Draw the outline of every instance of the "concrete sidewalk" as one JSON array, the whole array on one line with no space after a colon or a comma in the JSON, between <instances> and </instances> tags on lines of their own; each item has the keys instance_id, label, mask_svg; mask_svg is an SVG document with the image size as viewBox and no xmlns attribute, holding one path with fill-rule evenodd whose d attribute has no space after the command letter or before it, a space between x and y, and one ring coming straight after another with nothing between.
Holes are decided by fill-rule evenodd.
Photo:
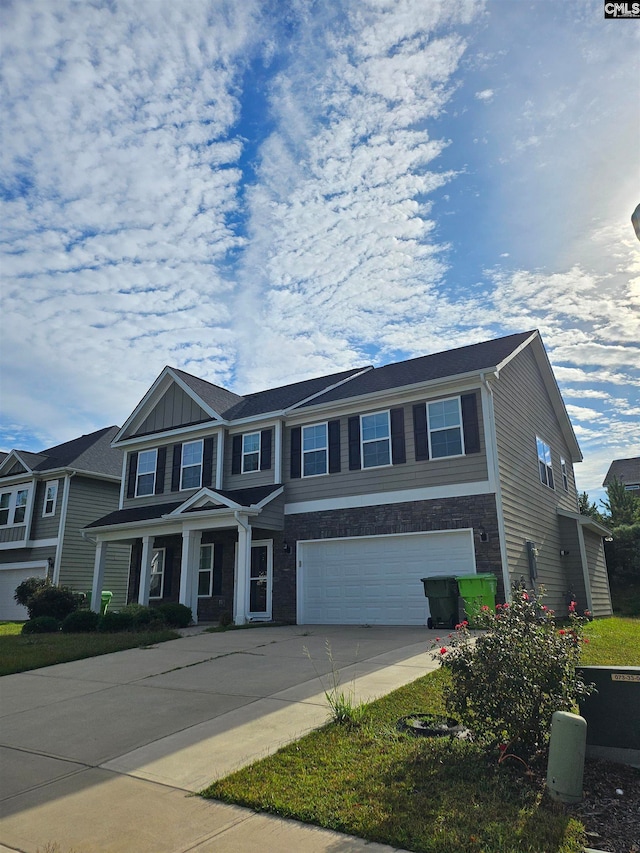
<instances>
[{"instance_id":1,"label":"concrete sidewalk","mask_svg":"<svg viewBox=\"0 0 640 853\"><path fill-rule=\"evenodd\" d=\"M177 853L181 851L331 851L335 853L390 850L351 837L190 796L212 781L264 756L326 722L328 713L324 691L338 671L342 688L355 691L355 699L373 699L415 679L436 666L427 651L436 633L423 628L308 626L289 626L210 634L190 632L181 639L146 649L134 649L0 679L0 803L0 845L30 853L58 844L57 853L117 853Z\"/></svg>"}]
</instances>

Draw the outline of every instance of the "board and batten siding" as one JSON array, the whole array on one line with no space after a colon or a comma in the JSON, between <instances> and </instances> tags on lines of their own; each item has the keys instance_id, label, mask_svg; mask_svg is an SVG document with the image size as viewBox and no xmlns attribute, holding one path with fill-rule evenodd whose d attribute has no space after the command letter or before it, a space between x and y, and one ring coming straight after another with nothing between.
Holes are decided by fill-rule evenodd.
<instances>
[{"instance_id":1,"label":"board and batten siding","mask_svg":"<svg viewBox=\"0 0 640 853\"><path fill-rule=\"evenodd\" d=\"M440 458L416 461L413 416L413 405L436 401L439 397L414 399L400 406L389 406L379 405L374 408L363 409L362 414L399 408L403 409L406 462L382 467L354 470L349 470L349 455L348 416L340 417L340 472L316 476L291 478L291 426L285 429L283 469L287 503L350 496L357 496L375 493L485 481L488 476L484 437L482 409L480 394L476 391L476 398L480 443L480 452L458 457ZM323 419L310 417L309 421L301 426L306 426L337 419L330 417ZM445 397L459 396L451 393Z\"/></svg>"},{"instance_id":2,"label":"board and batten siding","mask_svg":"<svg viewBox=\"0 0 640 853\"><path fill-rule=\"evenodd\" d=\"M96 549L93 542L82 537L81 530L89 523L117 509L119 497L119 484L76 475L70 479L68 505L60 561L59 583L75 590L85 592L91 589ZM113 592L112 606L125 606L127 593L130 547L109 542L103 588Z\"/></svg>"},{"instance_id":3,"label":"board and batten siding","mask_svg":"<svg viewBox=\"0 0 640 853\"><path fill-rule=\"evenodd\" d=\"M566 607L566 598L570 579L560 557L560 550L564 547L557 512L558 506L573 512L577 511L577 497L570 453L531 348L526 348L501 370L499 379L492 382L493 390L497 448L508 567L511 581L518 582L522 576L529 584L529 568L526 540L535 542L539 550L537 583L546 586L548 606L560 612ZM536 435L550 445L555 488L551 489L540 481L537 453ZM566 459L569 490L563 488L560 464L560 457Z\"/></svg>"},{"instance_id":4,"label":"board and batten siding","mask_svg":"<svg viewBox=\"0 0 640 853\"><path fill-rule=\"evenodd\" d=\"M173 461L174 447L181 447L185 442L210 438L212 439L212 457L211 480L212 488L215 487L216 477L217 443L219 438L216 433L212 436L198 436L194 438L185 438L184 442L175 440L165 445L151 445L145 449L157 449L164 448L166 453L162 481L162 490L156 494L137 497L128 497L128 488L130 475L135 478L136 465L132 475L130 462L133 451L128 451L126 455L125 472L125 480L123 486L123 508L162 504L185 501L194 494L198 492L199 488L172 491L173 473ZM156 485L156 491L160 488Z\"/></svg>"},{"instance_id":5,"label":"board and batten siding","mask_svg":"<svg viewBox=\"0 0 640 853\"><path fill-rule=\"evenodd\" d=\"M207 413L188 395L176 384L171 384L163 396L147 417L135 431L134 435L143 435L178 427L212 420L211 416Z\"/></svg>"}]
</instances>

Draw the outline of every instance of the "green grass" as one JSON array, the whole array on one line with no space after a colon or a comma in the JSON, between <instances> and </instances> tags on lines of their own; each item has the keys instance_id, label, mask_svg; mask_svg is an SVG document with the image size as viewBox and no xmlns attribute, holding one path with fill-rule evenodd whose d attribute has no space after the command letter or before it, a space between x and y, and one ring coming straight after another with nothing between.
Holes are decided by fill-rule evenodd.
<instances>
[{"instance_id":1,"label":"green grass","mask_svg":"<svg viewBox=\"0 0 640 853\"><path fill-rule=\"evenodd\" d=\"M584 848L583 825L545 795L544 777L521 772L521 767L497 763L497 756L488 756L470 742L436 738L415 738L396 729L397 720L410 713L443 713L442 687L448 674L440 669L370 704L360 727L329 724L267 758L209 786L201 795L356 835L366 839L422 853L551 853L577 853ZM585 664L638 664L640 657L640 621L614 618L589 623L583 657Z\"/></svg>"},{"instance_id":2,"label":"green grass","mask_svg":"<svg viewBox=\"0 0 640 853\"><path fill-rule=\"evenodd\" d=\"M62 634L19 635L22 623L2 623L0 627L0 676L31 670L52 665L91 657L136 647L146 646L178 638L180 635L173 630L165 629L148 632L126 632L114 634L89 633L85 634Z\"/></svg>"},{"instance_id":3,"label":"green grass","mask_svg":"<svg viewBox=\"0 0 640 853\"><path fill-rule=\"evenodd\" d=\"M585 629L585 636L590 642L583 646L582 661L585 665L601 665L640 666L640 619L614 617L609 619L595 620L587 625Z\"/></svg>"}]
</instances>

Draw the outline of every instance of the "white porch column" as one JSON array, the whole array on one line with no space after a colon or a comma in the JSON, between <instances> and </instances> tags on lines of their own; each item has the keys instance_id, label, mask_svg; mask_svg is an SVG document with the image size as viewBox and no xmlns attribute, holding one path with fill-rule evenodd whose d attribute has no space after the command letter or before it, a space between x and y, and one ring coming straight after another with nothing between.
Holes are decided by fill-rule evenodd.
<instances>
[{"instance_id":1,"label":"white porch column","mask_svg":"<svg viewBox=\"0 0 640 853\"><path fill-rule=\"evenodd\" d=\"M91 610L100 614L101 606L101 600L107 549L108 543L99 539L96 544L96 550L91 597Z\"/></svg>"},{"instance_id":2,"label":"white porch column","mask_svg":"<svg viewBox=\"0 0 640 853\"><path fill-rule=\"evenodd\" d=\"M238 525L237 572L235 582L233 616L235 625L245 624L247 607L249 574L250 576L252 530L247 515L235 512L234 515Z\"/></svg>"},{"instance_id":3,"label":"white porch column","mask_svg":"<svg viewBox=\"0 0 640 853\"><path fill-rule=\"evenodd\" d=\"M182 533L182 547L180 580L179 603L191 608L194 623L198 622L197 609L197 592L199 556L202 532L197 530L184 529Z\"/></svg>"},{"instance_id":4,"label":"white porch column","mask_svg":"<svg viewBox=\"0 0 640 853\"><path fill-rule=\"evenodd\" d=\"M147 535L142 537L142 554L141 559L139 588L138 603L144 606L149 606L149 601L151 570L151 565L153 550L151 547L151 536Z\"/></svg>"}]
</instances>

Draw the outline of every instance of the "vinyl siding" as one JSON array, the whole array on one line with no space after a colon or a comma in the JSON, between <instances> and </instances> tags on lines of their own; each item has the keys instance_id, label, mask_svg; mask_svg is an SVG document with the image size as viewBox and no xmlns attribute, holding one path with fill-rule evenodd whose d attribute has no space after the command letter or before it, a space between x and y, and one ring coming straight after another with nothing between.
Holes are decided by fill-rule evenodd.
<instances>
[{"instance_id":1,"label":"vinyl siding","mask_svg":"<svg viewBox=\"0 0 640 853\"><path fill-rule=\"evenodd\" d=\"M78 591L87 591L91 589L95 557L95 543L82 538L81 531L88 523L118 508L119 485L74 475L71 480L65 528L63 538L59 582ZM113 592L112 606L123 606L126 602L130 547L109 543L107 551L107 561L103 588Z\"/></svg>"},{"instance_id":2,"label":"vinyl siding","mask_svg":"<svg viewBox=\"0 0 640 853\"><path fill-rule=\"evenodd\" d=\"M265 506L260 514L255 521L260 527L271 530L283 530L284 526L284 495L280 495Z\"/></svg>"},{"instance_id":3,"label":"vinyl siding","mask_svg":"<svg viewBox=\"0 0 640 853\"><path fill-rule=\"evenodd\" d=\"M570 579L559 553L563 545L557 511L558 506L574 512L578 509L574 475L570 461L571 455L563 437L556 415L531 349L527 347L501 371L499 379L493 382L496 435L508 565L511 581L530 580L525 540L534 540L539 550L537 583L546 587L548 606L559 611L565 608ZM554 490L540 482L536 442L536 435L550 445L555 486ZM567 460L569 491L563 490L560 466L560 456Z\"/></svg>"},{"instance_id":4,"label":"vinyl siding","mask_svg":"<svg viewBox=\"0 0 640 853\"><path fill-rule=\"evenodd\" d=\"M193 399L175 384L172 384L152 411L133 434L142 435L190 424L211 420L211 416L198 406Z\"/></svg>"},{"instance_id":5,"label":"vinyl siding","mask_svg":"<svg viewBox=\"0 0 640 853\"><path fill-rule=\"evenodd\" d=\"M261 470L238 474L232 474L232 462L233 436L240 433L226 433L225 444L223 486L223 490L249 489L258 486L274 484L275 460L276 447L275 442L275 431L272 425L264 426L258 424L253 428L243 430L242 434L260 432L264 429L272 429L272 444L271 465L270 469Z\"/></svg>"},{"instance_id":6,"label":"vinyl siding","mask_svg":"<svg viewBox=\"0 0 640 853\"><path fill-rule=\"evenodd\" d=\"M413 404L431 402L441 398L418 398L399 406L387 407L380 405L360 413L383 411L387 408L402 408L404 412L404 433L407 462L389 466L349 471L348 417L340 417L340 444L341 466L340 472L312 477L290 478L291 441L291 427L285 429L283 472L287 502L291 502L361 495L372 493L486 481L488 475L483 430L483 420L480 393L476 397L480 437L480 452L459 457L416 461L413 422ZM458 395L447 393L446 398ZM309 425L317 422L310 418ZM329 416L326 420L335 420Z\"/></svg>"},{"instance_id":7,"label":"vinyl siding","mask_svg":"<svg viewBox=\"0 0 640 853\"><path fill-rule=\"evenodd\" d=\"M36 487L35 504L33 513L30 538L34 540L56 538L59 532L60 514L63 501L64 482L64 478L58 478L58 489L54 516L43 517L43 509L47 483L54 480L50 480L37 482Z\"/></svg>"},{"instance_id":8,"label":"vinyl siding","mask_svg":"<svg viewBox=\"0 0 640 853\"><path fill-rule=\"evenodd\" d=\"M604 550L604 543L601 536L590 531L584 530L585 549L587 553L593 606L593 615L597 617L604 617L613 615L611 603L609 583Z\"/></svg>"},{"instance_id":9,"label":"vinyl siding","mask_svg":"<svg viewBox=\"0 0 640 853\"><path fill-rule=\"evenodd\" d=\"M161 504L178 501L185 501L192 495L199 491L199 489L192 489L171 491L172 481L173 451L174 445L184 443L174 439L171 443L164 445L154 445L144 449L155 449L161 446L166 446L166 458L162 493L131 498L127 497L130 452L126 458L123 508L135 507L148 505ZM213 435L212 466L212 488L215 488L216 475L217 443L218 439L217 435ZM198 440L203 437L199 435L197 439L189 437L184 441Z\"/></svg>"},{"instance_id":10,"label":"vinyl siding","mask_svg":"<svg viewBox=\"0 0 640 853\"><path fill-rule=\"evenodd\" d=\"M18 569L22 563L40 561L45 561L49 558L54 559L56 551L56 546L44 546L46 547L22 548L0 550L0 565L14 565Z\"/></svg>"},{"instance_id":11,"label":"vinyl siding","mask_svg":"<svg viewBox=\"0 0 640 853\"><path fill-rule=\"evenodd\" d=\"M0 543L16 542L20 542L24 541L26 528L25 525L15 525L11 526L0 528Z\"/></svg>"}]
</instances>

